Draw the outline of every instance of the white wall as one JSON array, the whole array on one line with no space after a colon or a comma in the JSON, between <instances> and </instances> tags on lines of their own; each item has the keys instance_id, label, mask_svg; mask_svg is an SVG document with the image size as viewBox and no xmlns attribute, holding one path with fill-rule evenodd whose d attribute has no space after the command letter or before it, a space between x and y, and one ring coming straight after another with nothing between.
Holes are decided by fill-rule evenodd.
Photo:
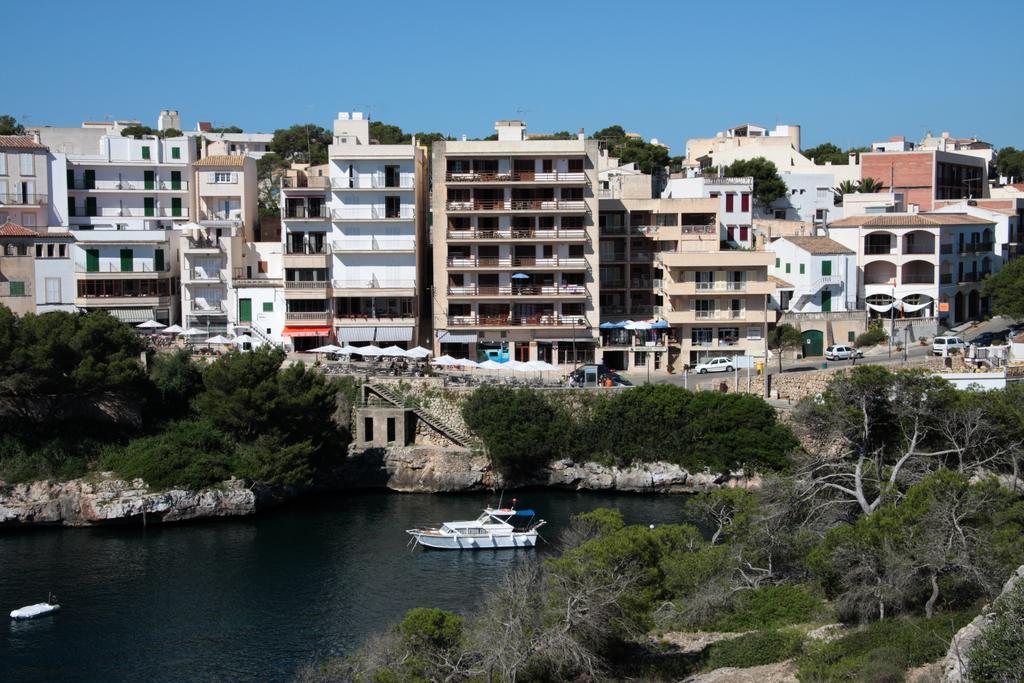
<instances>
[{"instance_id":1,"label":"white wall","mask_svg":"<svg viewBox=\"0 0 1024 683\"><path fill-rule=\"evenodd\" d=\"M77 310L74 304L76 292L73 263L71 256L72 244L68 243L64 246L68 255L64 258L38 258L34 259L35 275L35 290L36 312L41 313L58 310L71 311ZM56 301L50 301L48 295L47 279L58 279L59 295Z\"/></svg>"}]
</instances>

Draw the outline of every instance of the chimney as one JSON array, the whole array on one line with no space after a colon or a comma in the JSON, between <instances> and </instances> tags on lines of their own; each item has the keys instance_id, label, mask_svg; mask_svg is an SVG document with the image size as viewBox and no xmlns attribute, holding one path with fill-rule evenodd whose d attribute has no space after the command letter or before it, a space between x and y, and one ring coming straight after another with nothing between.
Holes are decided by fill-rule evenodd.
<instances>
[{"instance_id":1,"label":"chimney","mask_svg":"<svg viewBox=\"0 0 1024 683\"><path fill-rule=\"evenodd\" d=\"M856 166L857 164L857 153L853 152L851 152L850 154L849 152L848 164L852 166Z\"/></svg>"},{"instance_id":2,"label":"chimney","mask_svg":"<svg viewBox=\"0 0 1024 683\"><path fill-rule=\"evenodd\" d=\"M584 128L580 127L578 133L578 140L582 141L585 140L585 133Z\"/></svg>"}]
</instances>

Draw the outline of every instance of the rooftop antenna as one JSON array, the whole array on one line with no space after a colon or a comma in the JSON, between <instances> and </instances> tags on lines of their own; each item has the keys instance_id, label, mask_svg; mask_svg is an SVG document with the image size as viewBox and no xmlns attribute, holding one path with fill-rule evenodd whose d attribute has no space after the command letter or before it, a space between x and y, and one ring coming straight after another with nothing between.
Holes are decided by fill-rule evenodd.
<instances>
[{"instance_id":1,"label":"rooftop antenna","mask_svg":"<svg viewBox=\"0 0 1024 683\"><path fill-rule=\"evenodd\" d=\"M515 111L518 116L522 116L524 114L528 113L532 113L533 110L518 108Z\"/></svg>"}]
</instances>

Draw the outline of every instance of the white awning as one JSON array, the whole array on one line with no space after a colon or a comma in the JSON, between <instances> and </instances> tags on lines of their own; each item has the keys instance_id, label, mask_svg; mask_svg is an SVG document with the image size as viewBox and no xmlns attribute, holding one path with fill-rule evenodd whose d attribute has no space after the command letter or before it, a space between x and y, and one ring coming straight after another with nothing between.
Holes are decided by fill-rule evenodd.
<instances>
[{"instance_id":1,"label":"white awning","mask_svg":"<svg viewBox=\"0 0 1024 683\"><path fill-rule=\"evenodd\" d=\"M125 323L136 324L144 322L155 317L153 308L106 308L105 310L120 321Z\"/></svg>"},{"instance_id":2,"label":"white awning","mask_svg":"<svg viewBox=\"0 0 1024 683\"><path fill-rule=\"evenodd\" d=\"M336 327L337 341L345 343L350 342L373 342L376 328L372 327Z\"/></svg>"},{"instance_id":3,"label":"white awning","mask_svg":"<svg viewBox=\"0 0 1024 683\"><path fill-rule=\"evenodd\" d=\"M443 330L438 332L438 341L441 343L473 343L477 341L477 335L474 333L455 333Z\"/></svg>"},{"instance_id":4,"label":"white awning","mask_svg":"<svg viewBox=\"0 0 1024 683\"><path fill-rule=\"evenodd\" d=\"M376 332L375 341L382 342L411 341L413 337L413 327L377 327Z\"/></svg>"}]
</instances>

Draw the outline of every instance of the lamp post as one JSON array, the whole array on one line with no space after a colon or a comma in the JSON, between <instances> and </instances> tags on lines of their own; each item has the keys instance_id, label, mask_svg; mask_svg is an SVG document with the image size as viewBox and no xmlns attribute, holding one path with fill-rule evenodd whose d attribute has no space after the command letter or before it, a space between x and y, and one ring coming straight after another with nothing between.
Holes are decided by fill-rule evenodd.
<instances>
[{"instance_id":1,"label":"lamp post","mask_svg":"<svg viewBox=\"0 0 1024 683\"><path fill-rule=\"evenodd\" d=\"M573 358L574 372L578 366L577 356L576 337L576 326L580 320L574 316L572 326L572 340Z\"/></svg>"}]
</instances>

